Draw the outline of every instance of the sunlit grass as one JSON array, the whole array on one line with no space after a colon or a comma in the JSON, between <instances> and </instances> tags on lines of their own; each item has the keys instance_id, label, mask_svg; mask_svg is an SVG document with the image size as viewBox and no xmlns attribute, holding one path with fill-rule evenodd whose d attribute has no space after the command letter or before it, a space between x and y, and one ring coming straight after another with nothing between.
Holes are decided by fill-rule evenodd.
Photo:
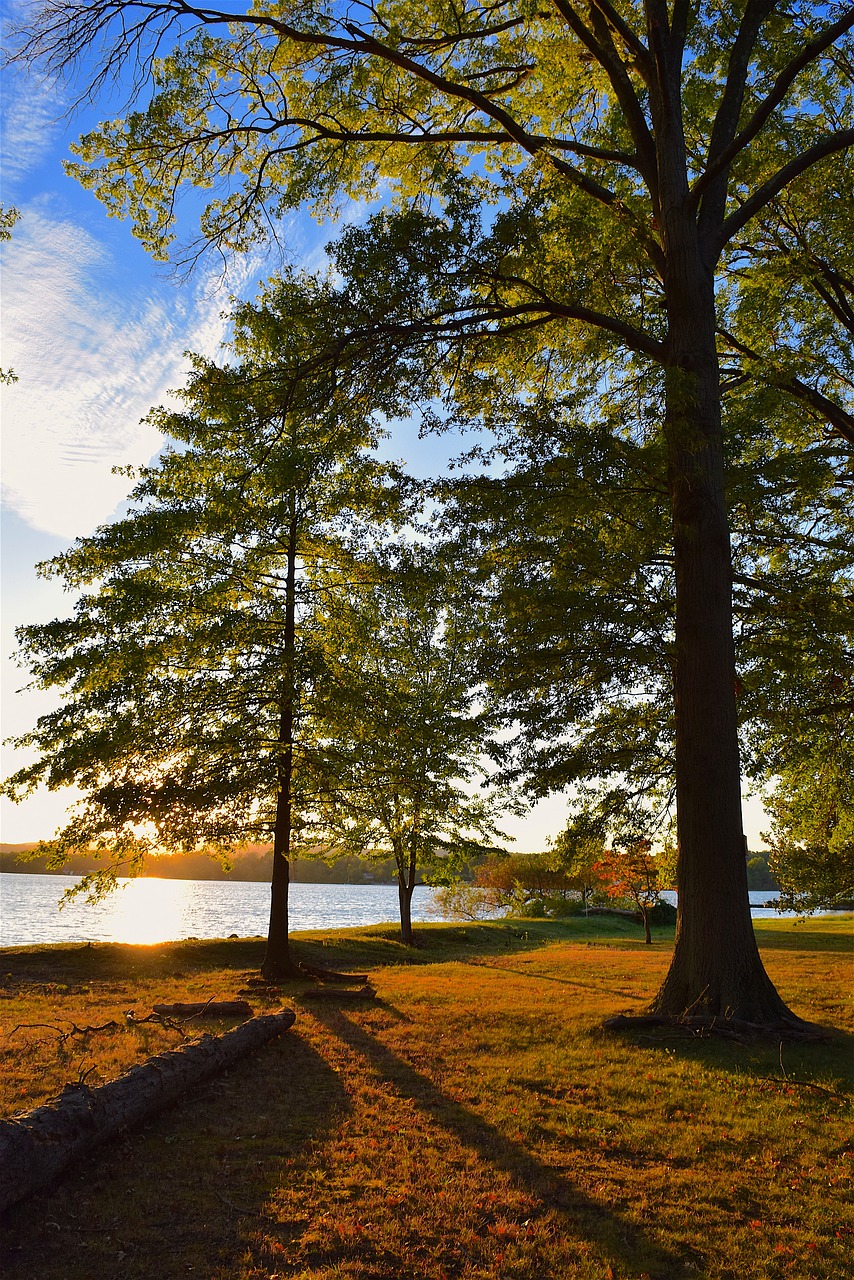
<instances>
[{"instance_id":1,"label":"sunlit grass","mask_svg":"<svg viewBox=\"0 0 854 1280\"><path fill-rule=\"evenodd\" d=\"M804 1017L840 1029L833 1044L800 1046L612 1036L600 1030L604 1016L643 1007L667 968L670 944L662 937L648 949L632 929L574 933L571 925L435 926L421 933L425 945L410 957L387 930L352 931L333 948L316 936L301 943L305 956L340 968L371 968L377 999L303 998L304 983L286 992L298 1009L295 1029L124 1143L102 1152L48 1194L10 1214L6 1256L9 1275L69 1280L100 1275L317 1280L602 1280L606 1277L748 1277L752 1280L842 1280L853 1237L844 1198L850 1153L851 977L850 922L796 926L769 921L757 930L769 970L784 996ZM15 1020L97 1023L131 1003L141 1015L155 1000L237 995L257 960L258 944L234 942L151 948L53 948L8 954L4 1005ZM60 1063L52 1033L18 1032L5 1046L5 1068L20 1082L38 1073L32 1097L91 1065L104 1077L176 1036L172 1031L132 1028L91 1035Z\"/></svg>"}]
</instances>

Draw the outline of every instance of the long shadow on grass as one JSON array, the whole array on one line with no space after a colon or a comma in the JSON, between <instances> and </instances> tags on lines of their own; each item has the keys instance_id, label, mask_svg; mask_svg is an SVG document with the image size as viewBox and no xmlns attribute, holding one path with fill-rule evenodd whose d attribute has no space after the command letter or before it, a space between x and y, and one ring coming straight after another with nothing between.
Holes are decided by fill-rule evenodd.
<instances>
[{"instance_id":1,"label":"long shadow on grass","mask_svg":"<svg viewBox=\"0 0 854 1280\"><path fill-rule=\"evenodd\" d=\"M566 1231L596 1246L611 1262L660 1277L682 1277L695 1258L664 1248L624 1216L591 1197L475 1113L448 1097L430 1080L340 1011L329 1006L313 1009L314 1016L351 1048L365 1057L403 1096L411 1099L431 1115L438 1124L453 1132L460 1142L476 1151L485 1162L504 1172L542 1204L544 1210L555 1209L561 1213Z\"/></svg>"},{"instance_id":2,"label":"long shadow on grass","mask_svg":"<svg viewBox=\"0 0 854 1280\"><path fill-rule=\"evenodd\" d=\"M98 1150L67 1173L55 1187L8 1211L2 1229L3 1275L18 1280L138 1280L238 1274L251 1236L263 1226L270 1197L287 1184L289 1167L310 1144L322 1138L350 1105L339 1075L295 1030L258 1051L137 1131Z\"/></svg>"},{"instance_id":3,"label":"long shadow on grass","mask_svg":"<svg viewBox=\"0 0 854 1280\"><path fill-rule=\"evenodd\" d=\"M788 927L776 927L765 920L756 922L755 933L760 949L795 951L850 953L854 947L854 933L850 926L845 927L845 919L831 921L835 928L822 929L817 921L809 921L806 926L799 928L796 921Z\"/></svg>"},{"instance_id":4,"label":"long shadow on grass","mask_svg":"<svg viewBox=\"0 0 854 1280\"><path fill-rule=\"evenodd\" d=\"M502 964L493 964L486 961L471 960L462 962L478 968L483 968L502 973L512 973L537 983L548 982L594 992L598 994L603 993L648 1004L650 997L622 989L608 988L599 983L586 983L571 979L557 977L528 970L521 970Z\"/></svg>"}]
</instances>

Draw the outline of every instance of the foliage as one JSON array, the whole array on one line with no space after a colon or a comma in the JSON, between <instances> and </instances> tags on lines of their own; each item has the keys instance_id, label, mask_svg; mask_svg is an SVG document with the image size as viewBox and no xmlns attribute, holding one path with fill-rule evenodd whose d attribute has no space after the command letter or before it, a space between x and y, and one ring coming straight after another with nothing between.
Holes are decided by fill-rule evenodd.
<instances>
[{"instance_id":1,"label":"foliage","mask_svg":"<svg viewBox=\"0 0 854 1280\"><path fill-rule=\"evenodd\" d=\"M530 410L507 394L502 399L503 428L498 442L485 451L493 474L458 480L447 487L449 531L469 557L489 602L489 637L482 652L482 669L494 698L506 711L506 739L515 724L515 740L504 748L503 767L537 796L568 787L576 820L617 836L641 828L654 838L668 833L674 802L674 720L672 700L675 591L667 512L665 461L658 439L625 430L633 408L628 398L612 394L613 412L595 422L579 409L579 398L560 403L541 397ZM854 587L854 522L850 467L844 451L831 441L809 442L811 425L768 396L763 409L733 391L723 405L729 440L729 503L733 542L737 704L744 775L760 785L779 774L793 745L793 728L807 740L847 693L844 673L853 663L850 598Z\"/></svg>"},{"instance_id":2,"label":"foliage","mask_svg":"<svg viewBox=\"0 0 854 1280\"><path fill-rule=\"evenodd\" d=\"M645 944L651 944L650 913L659 901L659 867L648 840L637 839L620 847L607 849L595 865L594 870L609 897L613 900L629 900L642 917L645 933Z\"/></svg>"},{"instance_id":3,"label":"foliage","mask_svg":"<svg viewBox=\"0 0 854 1280\"><path fill-rule=\"evenodd\" d=\"M765 804L773 823L765 837L770 843L769 865L780 886L780 900L786 907L807 913L854 899L854 757L853 740L854 710L836 713L831 732L817 733L814 741L801 744L800 758L795 757Z\"/></svg>"},{"instance_id":4,"label":"foliage","mask_svg":"<svg viewBox=\"0 0 854 1280\"><path fill-rule=\"evenodd\" d=\"M209 848L220 851L274 833L284 759L296 758L295 802L301 843L315 798L316 771L311 724L311 698L323 667L322 645L310 625L314 610L307 574L329 559L350 561L376 521L399 518L401 494L396 468L377 462L370 453L377 437L370 410L391 405L377 382L370 406L351 395L344 404L329 379L304 384L299 401L283 386L289 361L302 356L313 335L276 323L284 291L274 283L256 308L245 304L235 313L234 364L221 367L196 357L181 411L154 410L150 418L172 442L155 465L141 469L129 514L41 567L81 593L72 618L20 629L21 656L39 686L64 689L64 703L18 741L38 755L4 785L17 798L44 782L51 788L75 784L85 793L78 811L52 844L53 866L74 850L107 853L110 865L84 878L83 887L98 894L111 886L117 874L138 874L147 850ZM284 706L294 713L290 741L281 737ZM288 610L298 621L298 635L288 640Z\"/></svg>"},{"instance_id":5,"label":"foliage","mask_svg":"<svg viewBox=\"0 0 854 1280\"><path fill-rule=\"evenodd\" d=\"M11 239L12 229L20 217L20 211L12 206L6 206L0 203L0 242ZM17 381L17 377L12 369L0 369L0 384L11 384Z\"/></svg>"}]
</instances>

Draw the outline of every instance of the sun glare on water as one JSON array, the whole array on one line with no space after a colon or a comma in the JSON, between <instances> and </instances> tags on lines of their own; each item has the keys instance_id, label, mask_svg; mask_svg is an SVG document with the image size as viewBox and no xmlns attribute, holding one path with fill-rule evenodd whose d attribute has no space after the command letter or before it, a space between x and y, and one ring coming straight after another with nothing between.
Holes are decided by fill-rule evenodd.
<instances>
[{"instance_id":1,"label":"sun glare on water","mask_svg":"<svg viewBox=\"0 0 854 1280\"><path fill-rule=\"evenodd\" d=\"M193 931L190 925L194 884L189 882L147 877L120 882L117 888L98 903L89 903L83 898L73 898L63 905L60 913L61 925L70 932L82 930L102 939L137 944L153 944L186 936Z\"/></svg>"},{"instance_id":2,"label":"sun glare on water","mask_svg":"<svg viewBox=\"0 0 854 1280\"><path fill-rule=\"evenodd\" d=\"M154 944L187 936L187 920L193 888L192 883L156 878L141 878L124 883L106 899L88 910L99 913L98 925L114 939L133 944Z\"/></svg>"}]
</instances>

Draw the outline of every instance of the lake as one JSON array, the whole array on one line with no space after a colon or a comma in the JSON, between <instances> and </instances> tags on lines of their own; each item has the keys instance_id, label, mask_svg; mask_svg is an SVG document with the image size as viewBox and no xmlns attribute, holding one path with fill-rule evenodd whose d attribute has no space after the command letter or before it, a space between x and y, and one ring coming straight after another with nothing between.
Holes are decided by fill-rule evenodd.
<instances>
[{"instance_id":1,"label":"lake","mask_svg":"<svg viewBox=\"0 0 854 1280\"><path fill-rule=\"evenodd\" d=\"M59 909L58 901L65 889L78 882L77 877L22 873L1 873L0 878L0 947L59 942L109 941L146 944L191 938L266 936L269 910L269 887L267 883L145 878L120 881L120 888L100 903L92 904L76 899ZM290 890L290 926L292 930L333 929L399 921L396 886L292 883ZM415 923L443 918L431 911L434 890L421 885L414 890L412 916ZM777 913L764 905L774 891L751 892L752 916L771 916ZM675 894L667 893L661 896L675 902Z\"/></svg>"}]
</instances>

